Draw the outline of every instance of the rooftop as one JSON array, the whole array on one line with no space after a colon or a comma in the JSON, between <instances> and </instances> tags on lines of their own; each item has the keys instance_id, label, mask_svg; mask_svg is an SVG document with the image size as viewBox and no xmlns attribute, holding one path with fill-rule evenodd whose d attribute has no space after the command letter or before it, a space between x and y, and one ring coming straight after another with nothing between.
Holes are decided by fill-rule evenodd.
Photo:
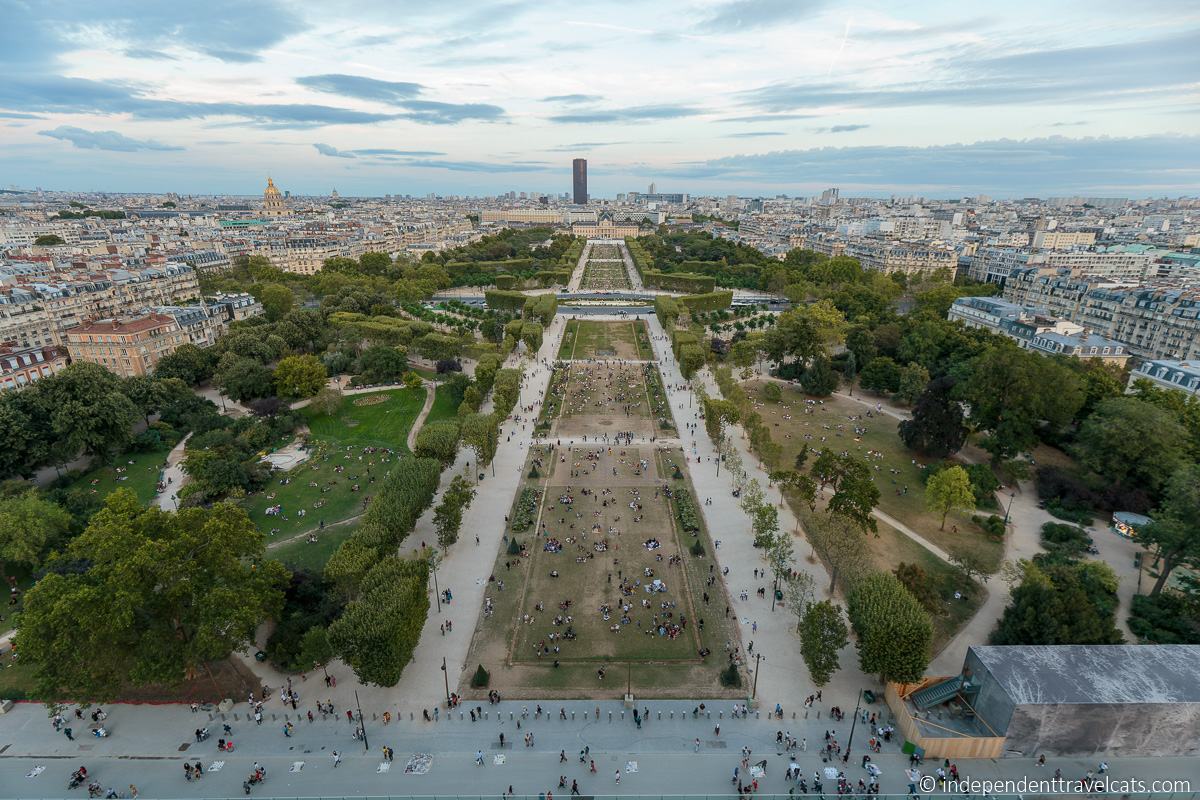
<instances>
[{"instance_id":1,"label":"rooftop","mask_svg":"<svg viewBox=\"0 0 1200 800\"><path fill-rule=\"evenodd\" d=\"M1048 646L978 646L970 648L1015 703L1029 705L1060 704L1119 704L1200 703L1200 645L1168 645Z\"/></svg>"}]
</instances>

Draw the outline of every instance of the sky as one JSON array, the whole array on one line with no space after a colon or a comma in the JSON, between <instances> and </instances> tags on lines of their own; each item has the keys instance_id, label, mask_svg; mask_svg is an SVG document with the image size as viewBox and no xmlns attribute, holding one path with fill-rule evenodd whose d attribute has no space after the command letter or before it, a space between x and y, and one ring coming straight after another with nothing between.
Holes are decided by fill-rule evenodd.
<instances>
[{"instance_id":1,"label":"sky","mask_svg":"<svg viewBox=\"0 0 1200 800\"><path fill-rule=\"evenodd\" d=\"M821 0L536 0L424 0L139 2L135 0L0 0L0 185L64 190L244 194L260 193L268 175L293 194L493 194L506 191L569 192L572 157L588 158L591 196L648 190L743 196L806 195L837 185L844 195L1172 196L1200 194L1200 5L1193 0L948 2L836 2Z\"/></svg>"}]
</instances>

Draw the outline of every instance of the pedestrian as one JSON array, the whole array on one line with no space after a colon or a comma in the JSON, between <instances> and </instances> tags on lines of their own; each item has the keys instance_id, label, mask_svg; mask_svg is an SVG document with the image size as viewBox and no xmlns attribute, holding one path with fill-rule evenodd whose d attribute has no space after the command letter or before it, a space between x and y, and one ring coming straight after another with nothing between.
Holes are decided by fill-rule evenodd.
<instances>
[{"instance_id":1,"label":"pedestrian","mask_svg":"<svg viewBox=\"0 0 1200 800\"><path fill-rule=\"evenodd\" d=\"M128 788L129 788L129 793L131 800L136 800L139 796L139 792L135 784L130 784Z\"/></svg>"},{"instance_id":2,"label":"pedestrian","mask_svg":"<svg viewBox=\"0 0 1200 800\"><path fill-rule=\"evenodd\" d=\"M701 743L698 737L694 741L694 752L699 752Z\"/></svg>"},{"instance_id":3,"label":"pedestrian","mask_svg":"<svg viewBox=\"0 0 1200 800\"><path fill-rule=\"evenodd\" d=\"M477 766L484 766L484 758L482 750L477 750L475 757L475 762Z\"/></svg>"},{"instance_id":4,"label":"pedestrian","mask_svg":"<svg viewBox=\"0 0 1200 800\"><path fill-rule=\"evenodd\" d=\"M200 761L197 761L194 765L193 769L195 777L198 779L202 777L203 773L203 769Z\"/></svg>"},{"instance_id":5,"label":"pedestrian","mask_svg":"<svg viewBox=\"0 0 1200 800\"><path fill-rule=\"evenodd\" d=\"M1099 774L1105 774L1108 770L1109 766L1106 761L1101 761L1098 766L1098 770Z\"/></svg>"},{"instance_id":6,"label":"pedestrian","mask_svg":"<svg viewBox=\"0 0 1200 800\"><path fill-rule=\"evenodd\" d=\"M338 768L342 760L341 756L337 750L332 751L333 765L334 768Z\"/></svg>"},{"instance_id":7,"label":"pedestrian","mask_svg":"<svg viewBox=\"0 0 1200 800\"><path fill-rule=\"evenodd\" d=\"M67 739L73 742L73 733L72 728L68 726L64 728L64 733Z\"/></svg>"},{"instance_id":8,"label":"pedestrian","mask_svg":"<svg viewBox=\"0 0 1200 800\"><path fill-rule=\"evenodd\" d=\"M714 731L714 736L719 737L720 733L720 725L718 722L715 726Z\"/></svg>"},{"instance_id":9,"label":"pedestrian","mask_svg":"<svg viewBox=\"0 0 1200 800\"><path fill-rule=\"evenodd\" d=\"M615 783L619 785L621 780L621 773L619 767L615 772Z\"/></svg>"},{"instance_id":10,"label":"pedestrian","mask_svg":"<svg viewBox=\"0 0 1200 800\"><path fill-rule=\"evenodd\" d=\"M1037 767L1041 767L1045 765L1045 755L1040 753L1037 763Z\"/></svg>"},{"instance_id":11,"label":"pedestrian","mask_svg":"<svg viewBox=\"0 0 1200 800\"><path fill-rule=\"evenodd\" d=\"M560 750L560 763L564 763L567 762L567 758L565 755L565 750Z\"/></svg>"},{"instance_id":12,"label":"pedestrian","mask_svg":"<svg viewBox=\"0 0 1200 800\"><path fill-rule=\"evenodd\" d=\"M183 767L185 774L185 779L190 783L192 779L192 769L191 764L185 761Z\"/></svg>"},{"instance_id":13,"label":"pedestrian","mask_svg":"<svg viewBox=\"0 0 1200 800\"><path fill-rule=\"evenodd\" d=\"M346 714L348 722L348 723L352 724L353 722L353 714L351 710L347 708Z\"/></svg>"}]
</instances>

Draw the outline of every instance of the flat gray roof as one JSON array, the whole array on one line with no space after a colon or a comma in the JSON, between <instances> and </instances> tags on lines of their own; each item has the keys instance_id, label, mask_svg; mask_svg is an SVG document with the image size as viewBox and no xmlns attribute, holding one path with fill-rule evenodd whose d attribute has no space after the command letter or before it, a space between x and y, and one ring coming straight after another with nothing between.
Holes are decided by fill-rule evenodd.
<instances>
[{"instance_id":1,"label":"flat gray roof","mask_svg":"<svg viewBox=\"0 0 1200 800\"><path fill-rule=\"evenodd\" d=\"M1067 645L1063 646L978 646L970 648L1012 700L1019 705L1062 704L1113 704L1200 703L1200 645L1109 645L1101 646Z\"/></svg>"}]
</instances>

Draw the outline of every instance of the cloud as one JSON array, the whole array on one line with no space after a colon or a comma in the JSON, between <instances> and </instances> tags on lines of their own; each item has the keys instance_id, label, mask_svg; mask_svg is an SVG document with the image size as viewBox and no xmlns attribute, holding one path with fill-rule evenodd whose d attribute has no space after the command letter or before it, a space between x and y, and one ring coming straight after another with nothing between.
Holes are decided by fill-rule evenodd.
<instances>
[{"instance_id":1,"label":"cloud","mask_svg":"<svg viewBox=\"0 0 1200 800\"><path fill-rule=\"evenodd\" d=\"M415 97L425 88L418 83L385 81L360 76L344 74L324 74L298 77L296 83L315 91L340 95L346 97L396 104Z\"/></svg>"},{"instance_id":2,"label":"cloud","mask_svg":"<svg viewBox=\"0 0 1200 800\"><path fill-rule=\"evenodd\" d=\"M921 106L983 106L1013 104L1079 102L1124 92L1175 97L1178 88L1200 81L1200 61L1193 56L1200 47L1200 28L1154 39L1112 44L1018 52L981 58L973 53L943 60L939 65L943 78L934 77L920 82L861 87L847 82L779 82L740 93L744 104L771 112L783 112L834 105L862 108L891 108Z\"/></svg>"},{"instance_id":3,"label":"cloud","mask_svg":"<svg viewBox=\"0 0 1200 800\"><path fill-rule=\"evenodd\" d=\"M350 152L360 156L390 156L423 157L446 155L440 151L412 150L404 150L385 148L367 148L365 149L356 149Z\"/></svg>"},{"instance_id":4,"label":"cloud","mask_svg":"<svg viewBox=\"0 0 1200 800\"><path fill-rule=\"evenodd\" d=\"M459 172L490 173L492 174L501 173L544 172L551 170L550 166L544 165L544 162L520 162L498 163L471 161L420 160L406 162L406 166L421 168L438 169Z\"/></svg>"},{"instance_id":5,"label":"cloud","mask_svg":"<svg viewBox=\"0 0 1200 800\"><path fill-rule=\"evenodd\" d=\"M780 131L751 131L749 132L742 132L726 134L724 138L747 138L770 137L788 135L784 132Z\"/></svg>"},{"instance_id":6,"label":"cloud","mask_svg":"<svg viewBox=\"0 0 1200 800\"><path fill-rule=\"evenodd\" d=\"M542 102L570 104L575 104L597 102L604 99L602 95L582 94L565 94L561 95L554 95L541 98Z\"/></svg>"},{"instance_id":7,"label":"cloud","mask_svg":"<svg viewBox=\"0 0 1200 800\"><path fill-rule=\"evenodd\" d=\"M165 100L146 94L139 88L111 81L103 82L56 76L18 75L0 82L0 107L17 108L30 112L128 114L137 119L174 120L226 117L242 120L264 128L308 128L334 124L368 124L402 118L402 114L367 112L314 104L267 104Z\"/></svg>"},{"instance_id":8,"label":"cloud","mask_svg":"<svg viewBox=\"0 0 1200 800\"><path fill-rule=\"evenodd\" d=\"M385 81L347 74L324 74L298 78L297 83L315 91L336 94L357 99L381 102L403 109L403 113L397 113L391 118L404 119L423 124L448 125L470 120L495 121L502 119L505 115L504 109L492 104L474 103L459 104L420 99L415 99L427 88L418 83Z\"/></svg>"},{"instance_id":9,"label":"cloud","mask_svg":"<svg viewBox=\"0 0 1200 800\"><path fill-rule=\"evenodd\" d=\"M151 60L164 60L177 61L177 57L163 51L147 48L128 48L123 51L124 55L129 58Z\"/></svg>"},{"instance_id":10,"label":"cloud","mask_svg":"<svg viewBox=\"0 0 1200 800\"><path fill-rule=\"evenodd\" d=\"M730 31L747 30L788 23L810 15L821 9L824 3L817 0L734 0L715 7L713 12L696 26L700 30L715 33L729 33Z\"/></svg>"},{"instance_id":11,"label":"cloud","mask_svg":"<svg viewBox=\"0 0 1200 800\"><path fill-rule=\"evenodd\" d=\"M987 18L972 18L933 25L878 29L854 29L851 38L857 40L886 41L904 41L909 42L919 39L962 33L975 33L990 26L993 21Z\"/></svg>"},{"instance_id":12,"label":"cloud","mask_svg":"<svg viewBox=\"0 0 1200 800\"><path fill-rule=\"evenodd\" d=\"M1077 121L1063 121L1051 123L1049 127L1071 127L1080 126L1088 124L1086 120L1081 120Z\"/></svg>"},{"instance_id":13,"label":"cloud","mask_svg":"<svg viewBox=\"0 0 1200 800\"><path fill-rule=\"evenodd\" d=\"M1059 136L1024 140L1005 139L923 147L883 146L831 147L739 155L677 165L667 169L655 167L653 173L661 177L720 180L732 183L757 183L784 186L835 184L865 192L919 191L928 195L948 197L982 193L998 196L1046 196L1098 192L1138 195L1194 191L1200 176L1193 154L1200 148L1200 136L1160 135L1141 137L1092 137L1073 139Z\"/></svg>"},{"instance_id":14,"label":"cloud","mask_svg":"<svg viewBox=\"0 0 1200 800\"><path fill-rule=\"evenodd\" d=\"M790 113L785 114L764 114L722 118L715 121L722 122L750 123L767 122L786 121L817 118L818 114Z\"/></svg>"},{"instance_id":15,"label":"cloud","mask_svg":"<svg viewBox=\"0 0 1200 800\"><path fill-rule=\"evenodd\" d=\"M673 119L694 116L705 112L693 107L673 105L648 105L618 109L583 111L550 116L548 120L558 123L589 123L624 122Z\"/></svg>"},{"instance_id":16,"label":"cloud","mask_svg":"<svg viewBox=\"0 0 1200 800\"><path fill-rule=\"evenodd\" d=\"M0 118L7 119L27 119L32 120L41 119L45 119L45 117L41 115L17 112L0 111Z\"/></svg>"},{"instance_id":17,"label":"cloud","mask_svg":"<svg viewBox=\"0 0 1200 800\"><path fill-rule=\"evenodd\" d=\"M407 101L403 106L409 112L399 115L405 119L424 124L455 124L466 120L497 121L503 119L505 114L504 109L496 105L476 103L457 104L423 100Z\"/></svg>"},{"instance_id":18,"label":"cloud","mask_svg":"<svg viewBox=\"0 0 1200 800\"><path fill-rule=\"evenodd\" d=\"M314 143L313 147L322 155L331 157L353 159L357 156L350 152L343 152L330 145L322 143Z\"/></svg>"},{"instance_id":19,"label":"cloud","mask_svg":"<svg viewBox=\"0 0 1200 800\"><path fill-rule=\"evenodd\" d=\"M68 142L77 148L124 152L149 151L179 151L185 148L147 140L133 139L115 131L91 131L72 126L60 126L51 130L38 131L39 135Z\"/></svg>"},{"instance_id":20,"label":"cloud","mask_svg":"<svg viewBox=\"0 0 1200 800\"><path fill-rule=\"evenodd\" d=\"M867 124L841 124L827 127L820 127L812 129L814 133L841 133L852 132L871 127Z\"/></svg>"},{"instance_id":21,"label":"cloud","mask_svg":"<svg viewBox=\"0 0 1200 800\"><path fill-rule=\"evenodd\" d=\"M208 0L202 3L142 2L138 0L108 0L88 3L3 3L4 32L0 34L0 60L13 64L50 64L72 51L94 45L123 51L122 44L140 54L179 48L236 64L260 60L263 51L307 28L299 13L281 0Z\"/></svg>"}]
</instances>

